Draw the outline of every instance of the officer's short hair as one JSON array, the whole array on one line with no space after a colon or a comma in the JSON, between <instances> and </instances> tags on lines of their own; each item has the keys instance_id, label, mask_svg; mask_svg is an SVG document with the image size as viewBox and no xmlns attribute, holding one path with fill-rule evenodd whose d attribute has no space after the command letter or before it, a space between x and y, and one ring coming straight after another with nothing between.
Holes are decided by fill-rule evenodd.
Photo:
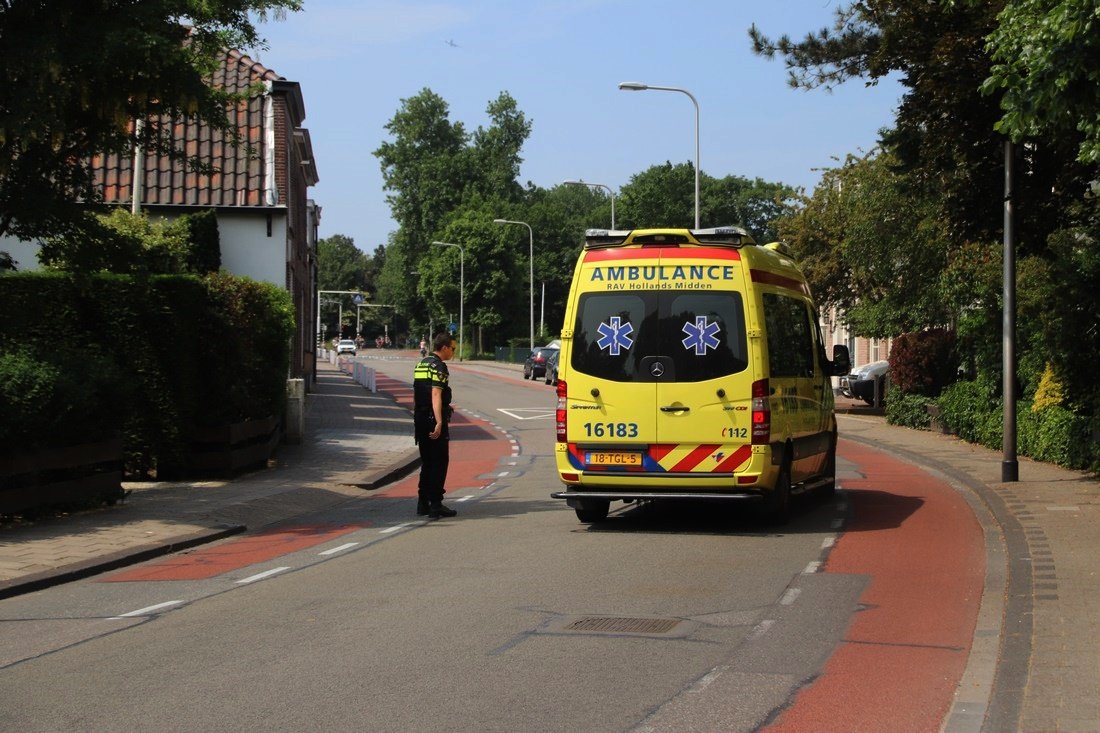
<instances>
[{"instance_id":1,"label":"officer's short hair","mask_svg":"<svg viewBox=\"0 0 1100 733\"><path fill-rule=\"evenodd\" d=\"M446 332L440 332L433 338L433 351L438 351L445 346L453 346L454 342L454 339L452 335Z\"/></svg>"}]
</instances>

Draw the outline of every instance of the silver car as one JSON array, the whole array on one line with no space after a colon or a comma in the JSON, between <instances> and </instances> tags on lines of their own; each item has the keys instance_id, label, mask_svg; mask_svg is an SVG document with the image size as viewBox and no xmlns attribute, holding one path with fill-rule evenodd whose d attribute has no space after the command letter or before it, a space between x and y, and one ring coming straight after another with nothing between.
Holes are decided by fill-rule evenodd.
<instances>
[{"instance_id":1,"label":"silver car","mask_svg":"<svg viewBox=\"0 0 1100 733\"><path fill-rule=\"evenodd\" d=\"M879 399L883 397L882 386L889 368L889 362L884 360L869 363L859 367L840 379L840 389L842 394L848 397L860 399L869 404L874 404L876 391L876 383L880 384L878 388Z\"/></svg>"}]
</instances>

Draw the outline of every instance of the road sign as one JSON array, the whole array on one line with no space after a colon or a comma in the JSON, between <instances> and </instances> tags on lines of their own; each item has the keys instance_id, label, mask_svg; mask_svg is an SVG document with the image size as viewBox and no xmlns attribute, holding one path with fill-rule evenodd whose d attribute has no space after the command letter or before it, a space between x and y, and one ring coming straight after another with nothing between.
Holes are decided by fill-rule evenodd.
<instances>
[{"instance_id":1,"label":"road sign","mask_svg":"<svg viewBox=\"0 0 1100 733\"><path fill-rule=\"evenodd\" d=\"M453 322L450 322L447 328L449 332L453 335L458 332L457 331L457 324Z\"/></svg>"},{"instance_id":2,"label":"road sign","mask_svg":"<svg viewBox=\"0 0 1100 733\"><path fill-rule=\"evenodd\" d=\"M357 305L364 303L364 296L360 293L358 293L353 296L353 302Z\"/></svg>"}]
</instances>

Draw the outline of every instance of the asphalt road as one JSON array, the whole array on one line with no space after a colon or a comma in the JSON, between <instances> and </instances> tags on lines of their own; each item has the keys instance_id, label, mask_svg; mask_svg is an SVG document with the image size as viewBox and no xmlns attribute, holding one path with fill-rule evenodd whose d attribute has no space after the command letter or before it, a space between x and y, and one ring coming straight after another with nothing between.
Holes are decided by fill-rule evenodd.
<instances>
[{"instance_id":1,"label":"asphalt road","mask_svg":"<svg viewBox=\"0 0 1100 733\"><path fill-rule=\"evenodd\" d=\"M298 523L107 575L0 602L5 649L0 650L0 730L45 731L347 730L510 731L755 730L767 725L812 731L801 715L830 684L850 693L868 664L891 666L891 652L905 651L907 669L928 671L941 682L907 690L932 717L945 711L968 649L966 616L926 634L918 619L940 612L928 595L967 609L956 596L974 592L971 584L945 590L940 584L955 572L953 562L974 562L970 546L923 578L921 568L891 571L906 542L925 542L938 512L906 538L916 504L933 507L935 486L920 484L916 499L897 499L914 487L912 471L857 451L839 461L840 482L854 486L829 502L803 500L792 523L774 532L740 509L621 507L605 524L588 528L550 494L558 485L553 465L553 388L501 374L491 378L455 364L453 382L461 418L454 427L448 502L461 512L457 518L426 523L414 516L415 475ZM380 370L402 380L412 372L410 361L378 363ZM917 615L897 621L898 604ZM884 563L867 563L867 547Z\"/></svg>"}]
</instances>

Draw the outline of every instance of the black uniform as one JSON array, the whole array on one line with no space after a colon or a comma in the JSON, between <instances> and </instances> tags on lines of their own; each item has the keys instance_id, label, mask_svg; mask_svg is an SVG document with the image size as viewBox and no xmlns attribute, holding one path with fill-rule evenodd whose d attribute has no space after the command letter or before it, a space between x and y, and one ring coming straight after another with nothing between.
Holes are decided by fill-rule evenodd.
<instances>
[{"instance_id":1,"label":"black uniform","mask_svg":"<svg viewBox=\"0 0 1100 733\"><path fill-rule=\"evenodd\" d=\"M438 504L442 500L449 461L449 435L448 424L451 414L451 389L449 383L449 371L444 361L433 353L420 360L414 371L414 436L419 448L422 463L418 488L419 501L430 504ZM437 439L428 437L435 427L435 420L432 408L432 387L442 388L442 414L444 423Z\"/></svg>"}]
</instances>

